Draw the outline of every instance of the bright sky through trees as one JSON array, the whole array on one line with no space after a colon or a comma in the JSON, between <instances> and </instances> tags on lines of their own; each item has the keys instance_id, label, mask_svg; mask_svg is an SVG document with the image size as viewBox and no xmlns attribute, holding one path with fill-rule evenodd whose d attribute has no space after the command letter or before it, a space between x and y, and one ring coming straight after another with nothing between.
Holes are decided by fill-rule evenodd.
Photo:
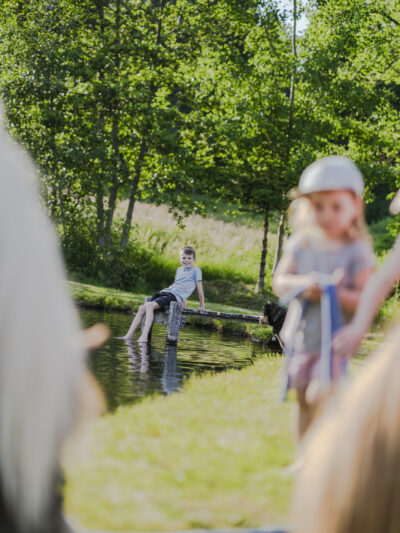
<instances>
[{"instance_id":1,"label":"bright sky through trees","mask_svg":"<svg viewBox=\"0 0 400 533\"><path fill-rule=\"evenodd\" d=\"M280 5L282 9L286 10L290 16L290 20L291 18L291 14L293 10L293 0L279 0L278 5ZM297 32L301 33L302 32L304 31L307 25L307 18L305 13L302 13L300 17L297 22ZM301 3L298 0L297 4L297 8L298 10Z\"/></svg>"}]
</instances>

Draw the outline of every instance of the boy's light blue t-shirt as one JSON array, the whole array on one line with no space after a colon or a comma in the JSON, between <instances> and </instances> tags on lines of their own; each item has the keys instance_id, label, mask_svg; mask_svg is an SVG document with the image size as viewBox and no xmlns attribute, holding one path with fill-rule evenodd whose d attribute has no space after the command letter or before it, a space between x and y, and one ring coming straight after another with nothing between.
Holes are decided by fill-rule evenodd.
<instances>
[{"instance_id":1,"label":"boy's light blue t-shirt","mask_svg":"<svg viewBox=\"0 0 400 533\"><path fill-rule=\"evenodd\" d=\"M200 267L181 267L183 266L177 268L175 279L172 285L164 289L160 292L168 292L172 293L176 297L177 301L181 303L189 298L195 289L198 281L202 281L202 273Z\"/></svg>"}]
</instances>

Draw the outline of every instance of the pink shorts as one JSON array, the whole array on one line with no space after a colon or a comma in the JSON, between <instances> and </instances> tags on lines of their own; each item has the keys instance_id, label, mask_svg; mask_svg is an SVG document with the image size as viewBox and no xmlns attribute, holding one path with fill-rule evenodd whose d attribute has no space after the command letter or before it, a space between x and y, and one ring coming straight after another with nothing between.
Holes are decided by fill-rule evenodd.
<instances>
[{"instance_id":1,"label":"pink shorts","mask_svg":"<svg viewBox=\"0 0 400 533\"><path fill-rule=\"evenodd\" d=\"M312 380L320 378L320 354L311 354L299 351L295 351L290 357L288 363L289 388L293 388L297 390L305 390ZM346 373L346 365L342 358L333 354L332 363L332 381L337 382Z\"/></svg>"}]
</instances>

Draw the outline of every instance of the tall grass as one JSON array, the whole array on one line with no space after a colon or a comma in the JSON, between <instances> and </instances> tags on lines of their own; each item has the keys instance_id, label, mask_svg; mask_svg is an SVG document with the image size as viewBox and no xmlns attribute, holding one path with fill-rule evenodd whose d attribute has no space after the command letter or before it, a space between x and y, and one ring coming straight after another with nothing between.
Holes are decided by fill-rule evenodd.
<instances>
[{"instance_id":1,"label":"tall grass","mask_svg":"<svg viewBox=\"0 0 400 533\"><path fill-rule=\"evenodd\" d=\"M148 249L156 253L165 261L176 266L180 248L185 245L191 245L196 249L197 257L197 263L203 270L205 275L210 279L224 279L239 280L254 286L257 282L261 252L262 232L258 225L246 226L211 218L204 218L198 215L191 215L183 220L184 227L179 227L176 220L165 205L158 206L137 202L134 211L134 222L136 226L138 240ZM269 272L272 265L276 239L276 235L270 234L267 272L267 285L270 280Z\"/></svg>"}]
</instances>

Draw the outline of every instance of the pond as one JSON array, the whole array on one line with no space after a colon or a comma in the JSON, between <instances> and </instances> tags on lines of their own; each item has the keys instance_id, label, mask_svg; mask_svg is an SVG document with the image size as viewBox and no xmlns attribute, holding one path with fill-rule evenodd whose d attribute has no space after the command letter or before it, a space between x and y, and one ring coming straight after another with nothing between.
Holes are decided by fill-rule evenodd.
<instances>
[{"instance_id":1,"label":"pond","mask_svg":"<svg viewBox=\"0 0 400 533\"><path fill-rule=\"evenodd\" d=\"M120 405L136 402L148 395L157 394L167 395L179 390L190 375L208 372L216 373L234 368L238 369L251 364L258 357L264 355L265 349L260 345L239 337L230 337L202 329L185 328L180 331L178 346L166 346L165 340L166 328L158 325L153 326L152 342L148 345L114 338L126 334L133 316L116 313L108 313L103 311L81 310L81 320L85 328L99 322L106 324L111 330L110 339L90 356L89 365L105 394L109 410L113 411Z\"/></svg>"}]
</instances>

